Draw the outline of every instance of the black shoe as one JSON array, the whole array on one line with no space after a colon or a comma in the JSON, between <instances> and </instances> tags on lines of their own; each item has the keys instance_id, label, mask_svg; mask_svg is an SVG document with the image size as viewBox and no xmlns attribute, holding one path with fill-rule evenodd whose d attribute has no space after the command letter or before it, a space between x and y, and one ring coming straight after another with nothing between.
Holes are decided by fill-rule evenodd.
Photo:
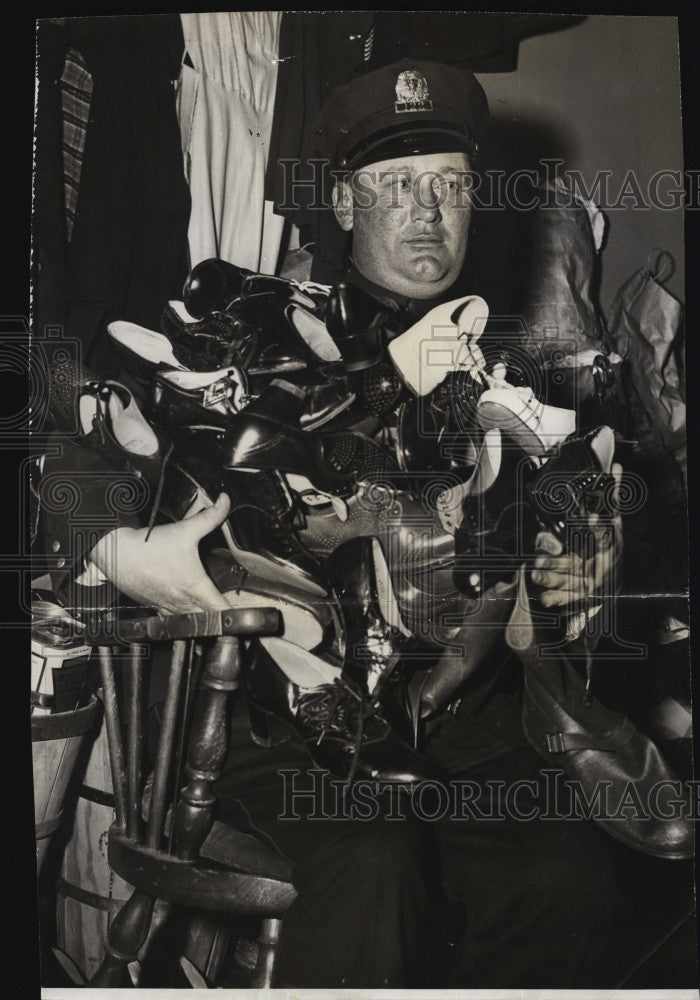
<instances>
[{"instance_id":1,"label":"black shoe","mask_svg":"<svg viewBox=\"0 0 700 1000\"><path fill-rule=\"evenodd\" d=\"M298 283L282 278L256 273L216 258L211 258L197 264L187 277L183 291L184 304L191 316L201 319L211 312L223 312L234 302L243 297L264 293L273 294L280 299L293 300L307 308L314 308L319 304L317 295L307 293L298 287Z\"/></svg>"},{"instance_id":2,"label":"black shoe","mask_svg":"<svg viewBox=\"0 0 700 1000\"><path fill-rule=\"evenodd\" d=\"M242 369L232 368L203 373L174 370L166 370L156 373L152 386L151 401L148 413L151 421L169 435L177 436L183 427L212 426L224 431L228 427L230 419L247 403L247 384Z\"/></svg>"},{"instance_id":3,"label":"black shoe","mask_svg":"<svg viewBox=\"0 0 700 1000\"><path fill-rule=\"evenodd\" d=\"M185 282L183 290L184 305L190 315L199 320L213 311L223 311L235 299L240 295L246 278L252 274L250 270L238 267L228 262L216 258L212 258L201 262L192 269Z\"/></svg>"},{"instance_id":4,"label":"black shoe","mask_svg":"<svg viewBox=\"0 0 700 1000\"><path fill-rule=\"evenodd\" d=\"M256 403L234 417L223 443L223 468L253 471L273 469L306 477L319 490L337 495L354 491L357 482L363 479L374 479L398 470L396 463L383 449L368 438L353 432L322 435L315 432L306 432L294 426L285 424L276 419L277 407L272 411L276 417L262 415L267 408L262 396ZM282 383L278 383L276 389L279 393Z\"/></svg>"},{"instance_id":5,"label":"black shoe","mask_svg":"<svg viewBox=\"0 0 700 1000\"><path fill-rule=\"evenodd\" d=\"M251 375L298 370L305 367L313 368L340 361L340 356L322 321L298 302L283 298L273 292L261 292L240 297L228 307L227 313L256 330L259 346L247 369Z\"/></svg>"},{"instance_id":6,"label":"black shoe","mask_svg":"<svg viewBox=\"0 0 700 1000\"><path fill-rule=\"evenodd\" d=\"M357 286L343 282L333 287L326 305L326 325L342 356L348 371L358 371L372 366L386 358L386 340L404 331L404 327L397 313L386 304Z\"/></svg>"},{"instance_id":7,"label":"black shoe","mask_svg":"<svg viewBox=\"0 0 700 1000\"><path fill-rule=\"evenodd\" d=\"M306 430L314 430L321 427L329 428L339 424L344 425L354 407L356 400L356 395L352 390L346 378L342 377L326 382L320 382L308 389L304 403L303 411L300 418L300 427Z\"/></svg>"},{"instance_id":8,"label":"black shoe","mask_svg":"<svg viewBox=\"0 0 700 1000\"><path fill-rule=\"evenodd\" d=\"M348 378L360 405L364 407L366 413L380 416L394 411L407 395L407 390L396 370L390 362L382 360L372 366L350 372Z\"/></svg>"},{"instance_id":9,"label":"black shoe","mask_svg":"<svg viewBox=\"0 0 700 1000\"><path fill-rule=\"evenodd\" d=\"M427 472L450 470L450 458L444 454L441 445L442 423L439 419L440 413L433 407L432 394L427 396L414 396L399 405L396 418L396 452L399 465L404 472L423 474Z\"/></svg>"},{"instance_id":10,"label":"black shoe","mask_svg":"<svg viewBox=\"0 0 700 1000\"><path fill-rule=\"evenodd\" d=\"M357 684L365 695L375 700L379 697L386 680L398 664L402 649L410 635L401 618L388 567L379 540L369 537L358 537L341 544L327 560L325 567L326 578L335 593L341 608L344 625L345 653L343 676Z\"/></svg>"},{"instance_id":11,"label":"black shoe","mask_svg":"<svg viewBox=\"0 0 700 1000\"><path fill-rule=\"evenodd\" d=\"M611 472L615 446L614 432L606 425L582 430L571 436L559 446L557 453L548 460L526 487L526 495L541 529L553 534L564 546L566 551L579 551L587 532L575 531L576 526L585 527L589 514L612 513L614 481Z\"/></svg>"},{"instance_id":12,"label":"black shoe","mask_svg":"<svg viewBox=\"0 0 700 1000\"><path fill-rule=\"evenodd\" d=\"M251 738L259 745L268 747L287 740L296 733L304 743L314 765L333 774L349 783L355 778L368 779L382 783L411 785L437 777L435 769L419 754L400 740L380 713L377 703L368 700L357 685L343 678L309 688L301 688L290 680L270 654L260 643L253 643L253 660L246 691L251 723ZM278 656L283 647L271 639L267 644ZM298 650L294 655L310 658L314 655Z\"/></svg>"},{"instance_id":13,"label":"black shoe","mask_svg":"<svg viewBox=\"0 0 700 1000\"><path fill-rule=\"evenodd\" d=\"M213 312L198 321L187 320L185 311L178 302L169 302L165 307L161 320L161 330L174 346L174 350L180 348L185 352L205 359L209 370L220 369L232 365L246 369L258 350L258 338L256 330L231 313Z\"/></svg>"},{"instance_id":14,"label":"black shoe","mask_svg":"<svg viewBox=\"0 0 700 1000\"><path fill-rule=\"evenodd\" d=\"M484 479L462 499L460 510L461 520L455 532L455 548L457 556L454 576L457 587L470 599L478 599L497 583L510 581L523 560L532 553L537 524L522 489L524 460L516 449L501 447L499 431L489 431L478 449L480 468L484 474ZM489 450L489 436L496 435L493 459L489 461L483 453ZM527 461L528 474L532 474L532 463ZM495 480L489 481L495 472Z\"/></svg>"}]
</instances>

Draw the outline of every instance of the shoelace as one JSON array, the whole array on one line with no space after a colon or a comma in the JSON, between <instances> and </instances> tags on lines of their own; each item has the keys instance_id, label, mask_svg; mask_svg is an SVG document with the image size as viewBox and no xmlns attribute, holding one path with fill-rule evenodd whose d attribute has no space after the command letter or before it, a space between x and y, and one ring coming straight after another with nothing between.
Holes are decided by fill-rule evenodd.
<instances>
[{"instance_id":1,"label":"shoelace","mask_svg":"<svg viewBox=\"0 0 700 1000\"><path fill-rule=\"evenodd\" d=\"M366 700L364 693L355 691L343 678L336 678L331 685L322 685L318 690L307 695L304 700L304 707L312 706L312 720L321 723L321 730L315 745L320 746L333 723L345 699L352 698L357 702L357 724L352 744L353 749L352 760L345 783L348 785L352 783L357 769L364 731L365 721L379 712L379 702ZM340 718L340 725L349 720L346 715Z\"/></svg>"},{"instance_id":2,"label":"shoelace","mask_svg":"<svg viewBox=\"0 0 700 1000\"><path fill-rule=\"evenodd\" d=\"M149 518L148 527L145 542L148 541L154 526L161 499L164 486L164 481L167 463L174 449L174 444L172 441L162 459L156 494Z\"/></svg>"},{"instance_id":3,"label":"shoelace","mask_svg":"<svg viewBox=\"0 0 700 1000\"><path fill-rule=\"evenodd\" d=\"M89 381L85 387L85 393L94 397L96 404L96 412L92 420L92 427L98 435L101 444L105 446L106 440L107 403L111 394L111 388L105 383L101 381Z\"/></svg>"}]
</instances>

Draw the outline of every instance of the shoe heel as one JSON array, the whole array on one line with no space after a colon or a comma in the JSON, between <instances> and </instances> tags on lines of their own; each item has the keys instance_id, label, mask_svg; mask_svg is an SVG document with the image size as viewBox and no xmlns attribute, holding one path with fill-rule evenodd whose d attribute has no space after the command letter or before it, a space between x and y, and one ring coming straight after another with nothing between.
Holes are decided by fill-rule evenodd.
<instances>
[{"instance_id":1,"label":"shoe heel","mask_svg":"<svg viewBox=\"0 0 700 1000\"><path fill-rule=\"evenodd\" d=\"M250 722L250 733L252 742L257 745L268 749L286 742L291 738L288 726L279 718L256 705L249 703L248 707Z\"/></svg>"}]
</instances>

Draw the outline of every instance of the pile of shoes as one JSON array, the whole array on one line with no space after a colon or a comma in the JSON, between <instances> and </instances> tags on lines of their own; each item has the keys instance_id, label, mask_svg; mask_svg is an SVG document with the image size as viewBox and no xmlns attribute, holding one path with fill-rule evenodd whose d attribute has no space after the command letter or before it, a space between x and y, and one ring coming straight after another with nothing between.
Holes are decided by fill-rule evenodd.
<instances>
[{"instance_id":1,"label":"pile of shoes","mask_svg":"<svg viewBox=\"0 0 700 1000\"><path fill-rule=\"evenodd\" d=\"M315 763L349 780L356 775L409 784L431 773L424 759L392 732L381 706L411 650L440 649L454 638L466 606L499 581L509 580L542 523L542 468L569 438L578 441L573 459L579 479L602 469L585 436L577 435L575 413L538 400L516 355L478 345L489 315L484 300L472 295L438 306L408 329L401 313L351 283L328 288L248 272L218 259L197 264L186 281L182 301L166 304L159 333L123 320L107 328L124 380L104 380L69 362L52 367L50 413L57 428L100 454L112 468L134 472L148 486L151 520L176 520L209 503L222 490L231 497L231 514L204 557L208 572L232 604L276 605L283 611L284 635L254 645L247 688L254 739L263 745L301 735ZM531 486L520 489L523 466Z\"/></svg>"}]
</instances>

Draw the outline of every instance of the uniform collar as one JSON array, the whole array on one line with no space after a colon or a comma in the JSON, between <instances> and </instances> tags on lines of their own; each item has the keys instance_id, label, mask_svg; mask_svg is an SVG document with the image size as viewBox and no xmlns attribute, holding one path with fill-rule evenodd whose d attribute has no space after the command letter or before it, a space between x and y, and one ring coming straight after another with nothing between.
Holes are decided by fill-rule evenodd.
<instances>
[{"instance_id":1,"label":"uniform collar","mask_svg":"<svg viewBox=\"0 0 700 1000\"><path fill-rule=\"evenodd\" d=\"M422 300L412 299L389 290L373 282L362 274L353 263L347 274L345 280L356 286L361 288L395 309L415 319L419 319L438 303L448 300L449 294L444 294L433 299Z\"/></svg>"}]
</instances>

